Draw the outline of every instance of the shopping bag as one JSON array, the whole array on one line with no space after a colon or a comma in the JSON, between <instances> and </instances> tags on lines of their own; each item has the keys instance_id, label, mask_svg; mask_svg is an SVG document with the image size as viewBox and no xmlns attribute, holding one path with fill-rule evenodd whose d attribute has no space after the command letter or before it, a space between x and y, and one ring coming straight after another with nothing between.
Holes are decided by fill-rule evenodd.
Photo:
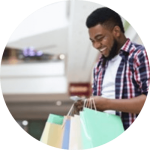
<instances>
[{"instance_id":1,"label":"shopping bag","mask_svg":"<svg viewBox=\"0 0 150 150\"><path fill-rule=\"evenodd\" d=\"M73 104L70 109L67 115L68 116L65 116L63 124L64 131L63 134L62 149L68 149L69 148L70 136L70 128L71 120L73 117L72 118L70 114L72 114L73 115L75 111L74 110L74 104Z\"/></svg>"},{"instance_id":2,"label":"shopping bag","mask_svg":"<svg viewBox=\"0 0 150 150\"><path fill-rule=\"evenodd\" d=\"M101 112L87 108L84 107L83 111L81 113L80 111L81 128L82 140L83 148L86 149L93 148L104 144L114 139L124 132L124 130L122 122L120 117L112 114L104 113L106 112Z\"/></svg>"},{"instance_id":3,"label":"shopping bag","mask_svg":"<svg viewBox=\"0 0 150 150\"><path fill-rule=\"evenodd\" d=\"M41 137L41 140L40 141L46 144L57 148L61 148L62 142L63 130L62 125L64 117L62 116L51 114L50 114L45 125L45 127L43 131L43 133Z\"/></svg>"},{"instance_id":4,"label":"shopping bag","mask_svg":"<svg viewBox=\"0 0 150 150\"><path fill-rule=\"evenodd\" d=\"M64 150L68 150L69 149L69 145L70 131L70 124L71 116L66 116L65 119L66 117L64 128L63 138L62 145L62 149Z\"/></svg>"},{"instance_id":5,"label":"shopping bag","mask_svg":"<svg viewBox=\"0 0 150 150\"><path fill-rule=\"evenodd\" d=\"M47 121L48 122L56 124L58 124L62 125L64 118L64 116L56 115L54 114L50 114Z\"/></svg>"},{"instance_id":6,"label":"shopping bag","mask_svg":"<svg viewBox=\"0 0 150 150\"><path fill-rule=\"evenodd\" d=\"M47 139L49 129L50 123L59 124L61 125L63 122L64 117L59 115L51 114L50 113L46 123L40 140L41 141L45 143L46 142L48 138Z\"/></svg>"},{"instance_id":7,"label":"shopping bag","mask_svg":"<svg viewBox=\"0 0 150 150\"><path fill-rule=\"evenodd\" d=\"M69 150L81 150L82 148L82 144L81 133L81 129L80 116L76 115L73 115L75 116L71 118L70 128L70 132L69 145Z\"/></svg>"}]
</instances>

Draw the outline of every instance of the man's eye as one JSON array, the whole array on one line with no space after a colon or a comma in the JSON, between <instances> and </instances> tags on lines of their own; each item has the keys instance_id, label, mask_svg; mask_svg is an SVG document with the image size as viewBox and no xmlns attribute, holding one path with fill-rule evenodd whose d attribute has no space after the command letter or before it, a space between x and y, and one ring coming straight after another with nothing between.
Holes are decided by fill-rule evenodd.
<instances>
[{"instance_id":1,"label":"man's eye","mask_svg":"<svg viewBox=\"0 0 150 150\"><path fill-rule=\"evenodd\" d=\"M98 41L100 41L104 38L102 37L97 38Z\"/></svg>"}]
</instances>

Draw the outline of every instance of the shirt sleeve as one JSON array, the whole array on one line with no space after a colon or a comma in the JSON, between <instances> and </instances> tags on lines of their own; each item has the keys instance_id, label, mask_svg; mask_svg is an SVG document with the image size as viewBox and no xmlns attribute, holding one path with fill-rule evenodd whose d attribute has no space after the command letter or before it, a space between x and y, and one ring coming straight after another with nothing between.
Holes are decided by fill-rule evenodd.
<instances>
[{"instance_id":1,"label":"shirt sleeve","mask_svg":"<svg viewBox=\"0 0 150 150\"><path fill-rule=\"evenodd\" d=\"M150 69L148 57L146 51L147 50L139 50L137 55L136 55L134 68L135 72L135 79L141 90L141 93L147 95L148 93L150 78Z\"/></svg>"}]
</instances>

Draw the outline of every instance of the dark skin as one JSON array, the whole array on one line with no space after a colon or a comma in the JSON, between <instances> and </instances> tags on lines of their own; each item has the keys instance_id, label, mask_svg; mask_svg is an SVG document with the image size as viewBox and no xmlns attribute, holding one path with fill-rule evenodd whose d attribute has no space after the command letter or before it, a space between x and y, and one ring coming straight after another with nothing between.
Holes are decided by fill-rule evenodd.
<instances>
[{"instance_id":1,"label":"dark skin","mask_svg":"<svg viewBox=\"0 0 150 150\"><path fill-rule=\"evenodd\" d=\"M93 47L100 51L100 52L103 56L108 57L111 50L111 48L113 45L114 38L117 41L118 45L118 46L117 50L119 54L120 47L121 48L127 40L123 32L121 31L119 26L116 26L112 29L106 27L102 25L99 24L95 26L90 28L89 27L89 32L90 40L92 41ZM112 99L104 98L100 96L94 96L92 97L94 100L96 107L98 111L113 110L115 110L123 112L139 114L144 104L146 99L146 95L142 94L142 95L129 99ZM81 111L83 107L83 101L80 100L75 103L75 106L78 111ZM90 99L87 99L87 105L89 105Z\"/></svg>"}]
</instances>

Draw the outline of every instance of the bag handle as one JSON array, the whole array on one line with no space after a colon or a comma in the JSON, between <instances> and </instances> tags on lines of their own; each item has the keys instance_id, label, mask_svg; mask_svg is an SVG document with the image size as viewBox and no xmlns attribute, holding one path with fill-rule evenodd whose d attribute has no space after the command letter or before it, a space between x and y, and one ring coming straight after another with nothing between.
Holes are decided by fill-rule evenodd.
<instances>
[{"instance_id":1,"label":"bag handle","mask_svg":"<svg viewBox=\"0 0 150 150\"><path fill-rule=\"evenodd\" d=\"M92 103L96 112L97 111L95 103L94 98L90 98L90 102L89 100L91 107L92 110ZM75 102L74 102L71 107L69 111L68 112L67 116L70 116L70 113L72 113L74 106ZM87 102L86 104L87 100L86 98L84 101L83 107L87 107ZM62 128L63 128L66 122L66 121L62 124Z\"/></svg>"},{"instance_id":2,"label":"bag handle","mask_svg":"<svg viewBox=\"0 0 150 150\"><path fill-rule=\"evenodd\" d=\"M90 98L91 100L92 102L93 100L93 104L95 111L97 111L95 103L94 98Z\"/></svg>"},{"instance_id":3,"label":"bag handle","mask_svg":"<svg viewBox=\"0 0 150 150\"><path fill-rule=\"evenodd\" d=\"M72 113L74 106L75 102L74 102L71 107L66 116L68 116L66 117L70 116L71 112ZM66 122L65 120L62 125L62 127L63 129Z\"/></svg>"},{"instance_id":4,"label":"bag handle","mask_svg":"<svg viewBox=\"0 0 150 150\"><path fill-rule=\"evenodd\" d=\"M84 107L90 108L90 106L92 110L92 103L96 112L97 111L95 103L94 98L91 97L89 101L90 104L89 107L88 107L86 101L87 103L87 99L84 100L84 104L83 107Z\"/></svg>"},{"instance_id":5,"label":"bag handle","mask_svg":"<svg viewBox=\"0 0 150 150\"><path fill-rule=\"evenodd\" d=\"M73 103L67 115L67 116L71 115L69 114L72 113L74 106L75 103Z\"/></svg>"}]
</instances>

